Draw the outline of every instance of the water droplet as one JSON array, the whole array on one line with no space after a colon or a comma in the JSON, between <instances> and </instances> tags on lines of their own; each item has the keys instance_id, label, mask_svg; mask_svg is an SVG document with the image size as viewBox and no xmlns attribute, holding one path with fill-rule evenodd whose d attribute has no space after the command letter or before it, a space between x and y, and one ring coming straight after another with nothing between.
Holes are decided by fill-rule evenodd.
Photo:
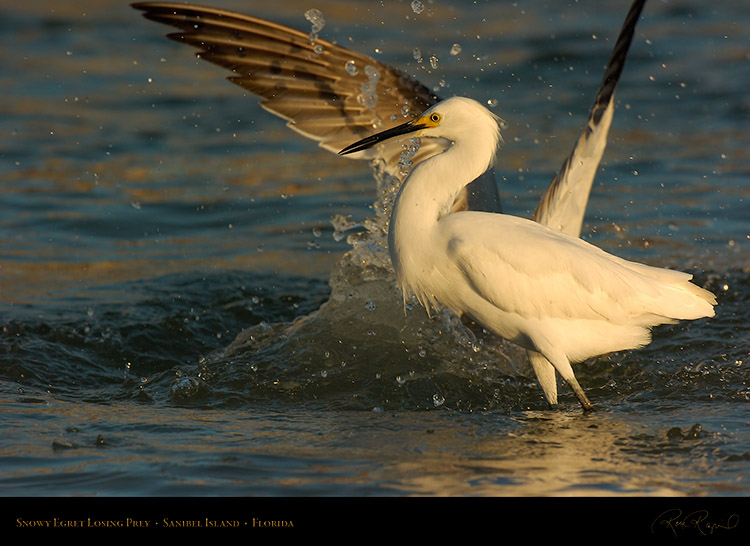
<instances>
[{"instance_id":1,"label":"water droplet","mask_svg":"<svg viewBox=\"0 0 750 546\"><path fill-rule=\"evenodd\" d=\"M380 77L379 71L374 67L370 65L367 65L364 70L369 79L377 81Z\"/></svg>"},{"instance_id":2,"label":"water droplet","mask_svg":"<svg viewBox=\"0 0 750 546\"><path fill-rule=\"evenodd\" d=\"M433 395L433 403L434 407L438 407L442 406L445 402L445 397L437 393Z\"/></svg>"},{"instance_id":3,"label":"water droplet","mask_svg":"<svg viewBox=\"0 0 750 546\"><path fill-rule=\"evenodd\" d=\"M316 35L315 37L317 38L317 34L324 28L326 22L321 11L317 9L309 9L304 14L307 21L311 22L311 33Z\"/></svg>"},{"instance_id":4,"label":"water droplet","mask_svg":"<svg viewBox=\"0 0 750 546\"><path fill-rule=\"evenodd\" d=\"M459 43L454 43L450 51L450 55L455 56L461 53L462 49L462 48Z\"/></svg>"},{"instance_id":5,"label":"water droplet","mask_svg":"<svg viewBox=\"0 0 750 546\"><path fill-rule=\"evenodd\" d=\"M438 65L438 59L435 55L431 55L429 59L430 64L433 69L437 69Z\"/></svg>"},{"instance_id":6,"label":"water droplet","mask_svg":"<svg viewBox=\"0 0 750 546\"><path fill-rule=\"evenodd\" d=\"M373 311L376 309L376 305L374 301L368 301L367 303L366 301L365 308L369 311Z\"/></svg>"},{"instance_id":7,"label":"water droplet","mask_svg":"<svg viewBox=\"0 0 750 546\"><path fill-rule=\"evenodd\" d=\"M424 10L425 9L424 5L421 1L417 0L413 0L411 3L411 7L414 13L417 14L421 14Z\"/></svg>"},{"instance_id":8,"label":"water droplet","mask_svg":"<svg viewBox=\"0 0 750 546\"><path fill-rule=\"evenodd\" d=\"M345 68L348 74L352 76L356 76L358 73L358 69L354 61L350 60L345 63Z\"/></svg>"},{"instance_id":9,"label":"water droplet","mask_svg":"<svg viewBox=\"0 0 750 546\"><path fill-rule=\"evenodd\" d=\"M417 62L421 63L423 60L421 50L417 47L416 46L413 50L413 57Z\"/></svg>"}]
</instances>

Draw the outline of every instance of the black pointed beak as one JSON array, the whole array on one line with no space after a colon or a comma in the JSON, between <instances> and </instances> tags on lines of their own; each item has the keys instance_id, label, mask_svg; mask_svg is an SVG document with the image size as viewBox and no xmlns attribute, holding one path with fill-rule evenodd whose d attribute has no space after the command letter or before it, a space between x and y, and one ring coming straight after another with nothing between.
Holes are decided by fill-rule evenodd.
<instances>
[{"instance_id":1,"label":"black pointed beak","mask_svg":"<svg viewBox=\"0 0 750 546\"><path fill-rule=\"evenodd\" d=\"M400 125L365 138L348 146L340 151L338 155L344 155L364 150L372 147L383 141L399 136L419 131L428 127L422 123L418 123L419 119L415 119Z\"/></svg>"}]
</instances>

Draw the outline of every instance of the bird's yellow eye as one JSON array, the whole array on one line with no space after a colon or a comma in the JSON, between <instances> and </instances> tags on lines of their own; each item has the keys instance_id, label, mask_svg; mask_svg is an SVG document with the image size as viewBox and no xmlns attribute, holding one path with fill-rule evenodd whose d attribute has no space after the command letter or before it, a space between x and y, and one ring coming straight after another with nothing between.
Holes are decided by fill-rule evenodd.
<instances>
[{"instance_id":1,"label":"bird's yellow eye","mask_svg":"<svg viewBox=\"0 0 750 546\"><path fill-rule=\"evenodd\" d=\"M441 115L437 113L432 113L430 116L430 121L437 123L440 121L441 117Z\"/></svg>"}]
</instances>

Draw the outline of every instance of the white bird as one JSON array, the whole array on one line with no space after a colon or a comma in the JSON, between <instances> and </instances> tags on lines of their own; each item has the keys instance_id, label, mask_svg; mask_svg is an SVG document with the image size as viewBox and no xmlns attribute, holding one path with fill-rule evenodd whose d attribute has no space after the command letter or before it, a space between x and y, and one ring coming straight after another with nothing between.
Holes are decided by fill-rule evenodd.
<instances>
[{"instance_id":1,"label":"white bird","mask_svg":"<svg viewBox=\"0 0 750 546\"><path fill-rule=\"evenodd\" d=\"M486 329L527 349L542 365L533 367L550 404L556 403L555 369L569 385L586 411L593 407L576 379L571 364L602 354L641 347L650 342L650 329L655 325L714 316L715 295L690 282L691 274L625 261L577 238L526 219L498 213L471 211L450 212L453 200L464 187L492 165L501 139L497 117L475 100L453 96L428 109L421 117L348 146L340 154L362 151L386 140L414 135L424 139L442 139L446 150L414 166L397 195L389 225L389 253L405 299L411 292L428 311L444 306L459 315L468 315Z\"/></svg>"},{"instance_id":2,"label":"white bird","mask_svg":"<svg viewBox=\"0 0 750 546\"><path fill-rule=\"evenodd\" d=\"M415 120L420 113L441 99L419 82L403 72L367 56L306 33L254 17L220 9L171 2L140 2L132 5L149 19L176 27L179 31L168 35L170 39L199 48L198 57L231 70L230 81L261 97L261 105L268 111L285 119L292 130L319 143L322 148L336 153L345 144L381 128L396 128L399 118ZM542 197L532 217L534 221L573 236L579 237L591 187L605 148L614 110L614 95L645 0L634 0L617 39L583 131ZM473 210L497 212L501 211L494 174L490 168L457 193L450 211ZM405 175L398 161L403 148L396 139L390 139L346 157L381 160L388 174L403 179ZM556 368L540 353L529 349L529 360L543 388L547 400L552 406L557 404ZM445 150L446 139L426 138L412 161L415 165Z\"/></svg>"}]
</instances>

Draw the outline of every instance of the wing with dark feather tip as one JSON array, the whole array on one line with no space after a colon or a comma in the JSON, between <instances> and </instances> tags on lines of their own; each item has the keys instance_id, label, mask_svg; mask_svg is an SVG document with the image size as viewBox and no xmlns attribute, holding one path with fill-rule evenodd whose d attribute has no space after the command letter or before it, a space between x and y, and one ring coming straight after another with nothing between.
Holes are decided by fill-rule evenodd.
<instances>
[{"instance_id":1,"label":"wing with dark feather tip","mask_svg":"<svg viewBox=\"0 0 750 546\"><path fill-rule=\"evenodd\" d=\"M196 47L200 58L230 70L229 80L260 97L264 109L286 120L292 130L319 143L323 148L336 153L350 143L379 130L383 130L414 118L440 99L427 88L407 74L367 56L319 38L311 39L310 35L272 22L225 10L177 3L148 2L132 4L147 18L180 29L168 35L170 39ZM465 208L493 211L500 210L494 173L489 172L473 184L457 200L453 210ZM357 159L383 159L387 173L403 179L401 162L402 142L391 142L366 152L351 155ZM443 150L444 144L436 140L424 140L411 161L415 164Z\"/></svg>"},{"instance_id":2,"label":"wing with dark feather tip","mask_svg":"<svg viewBox=\"0 0 750 546\"><path fill-rule=\"evenodd\" d=\"M621 30L606 68L604 77L585 126L572 151L542 197L533 215L534 220L547 226L575 236L580 236L585 211L593 182L605 149L614 111L614 92L621 75L638 20L646 0L636 0L631 7Z\"/></svg>"}]
</instances>

